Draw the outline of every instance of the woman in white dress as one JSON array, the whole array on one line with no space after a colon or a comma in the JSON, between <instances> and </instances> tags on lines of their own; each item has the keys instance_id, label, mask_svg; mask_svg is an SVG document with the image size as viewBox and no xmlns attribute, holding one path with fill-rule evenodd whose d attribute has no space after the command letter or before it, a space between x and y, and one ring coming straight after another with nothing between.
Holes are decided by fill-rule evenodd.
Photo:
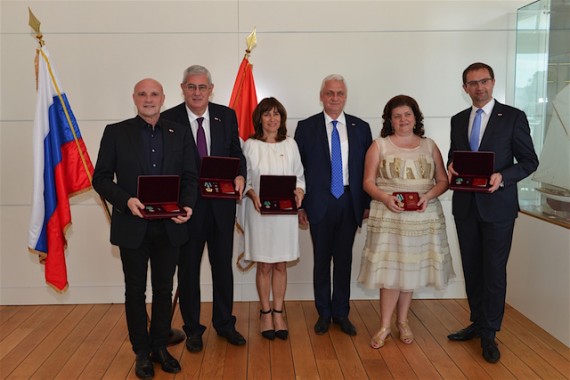
<instances>
[{"instance_id":1,"label":"woman in white dress","mask_svg":"<svg viewBox=\"0 0 570 380\"><path fill-rule=\"evenodd\" d=\"M263 337L271 340L277 337L284 340L288 338L288 330L282 313L287 283L287 262L299 259L298 218L295 214L264 215L260 213L261 204L259 196L261 175L294 175L297 179L294 194L297 207L301 206L305 188L304 173L297 145L293 138L287 137L285 108L276 98L262 99L252 114L255 132L244 144L243 151L247 161L247 184L244 192L245 218L244 232L245 238L245 260L257 262L256 283L261 305L260 314L261 333ZM273 297L273 307L271 307L270 299L271 293Z\"/></svg>"},{"instance_id":2,"label":"woman in white dress","mask_svg":"<svg viewBox=\"0 0 570 380\"><path fill-rule=\"evenodd\" d=\"M423 116L416 101L409 96L399 95L388 101L384 109L381 136L372 143L366 155L363 188L372 198L367 229L367 237L363 253L358 281L368 288L380 290L381 327L371 340L372 348L380 348L391 335L391 321L393 313L397 309L397 324L400 340L406 344L412 344L414 337L408 323L408 316L414 289L431 285L439 290L447 285L449 279L455 276L452 265L443 210L437 197L448 189L447 175L440 152L433 140L424 137ZM406 211L403 202L394 192L418 193L420 199L415 199L418 209L414 211Z\"/></svg>"}]
</instances>

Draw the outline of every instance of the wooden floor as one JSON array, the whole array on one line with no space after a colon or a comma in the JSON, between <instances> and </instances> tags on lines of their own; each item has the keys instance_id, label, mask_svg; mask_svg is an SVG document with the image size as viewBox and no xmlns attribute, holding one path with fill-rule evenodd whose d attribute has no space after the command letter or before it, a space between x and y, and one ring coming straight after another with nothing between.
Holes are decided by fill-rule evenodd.
<instances>
[{"instance_id":1,"label":"wooden floor","mask_svg":"<svg viewBox=\"0 0 570 380\"><path fill-rule=\"evenodd\" d=\"M390 339L382 349L374 350L369 347L370 335L379 328L379 306L377 301L352 301L350 316L358 331L358 336L349 337L333 325L328 334L317 336L312 329L317 315L312 301L288 301L285 306L291 337L286 341L267 341L259 335L259 315L257 302L236 302L234 313L237 317L237 328L249 341L244 347L229 346L209 325L212 304L204 303L202 310L203 323L209 326L204 336L204 350L200 353L189 353L182 344L170 348L170 352L179 359L183 370L177 376L164 373L156 366L156 379L423 379L568 379L570 375L570 349L509 306L506 312L503 329L497 336L502 357L498 364L488 364L482 359L479 341L449 342L445 335L469 324L466 300L413 300L410 321L416 340L412 345L405 345L397 339ZM123 305L98 304L93 305L7 306L0 306L0 379L134 379L134 356L128 339ZM181 327L180 315L176 312L173 327Z\"/></svg>"}]
</instances>

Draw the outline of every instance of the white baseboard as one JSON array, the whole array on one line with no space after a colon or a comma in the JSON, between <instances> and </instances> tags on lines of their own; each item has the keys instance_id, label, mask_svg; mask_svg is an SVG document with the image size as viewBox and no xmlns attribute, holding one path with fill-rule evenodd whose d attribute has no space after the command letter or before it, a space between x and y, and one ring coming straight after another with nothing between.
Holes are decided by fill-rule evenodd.
<instances>
[{"instance_id":1,"label":"white baseboard","mask_svg":"<svg viewBox=\"0 0 570 380\"><path fill-rule=\"evenodd\" d=\"M0 289L0 305L69 304L124 303L124 284L109 286L97 286L75 285L63 293L58 293L48 286L40 287L4 287ZM414 298L419 299L442 298L466 298L463 281L452 281L445 292L437 292L432 289L421 289L414 292ZM312 283L304 282L288 283L286 300L313 300L313 288ZM258 294L254 283L236 283L234 287L234 298L235 302L244 301L258 301ZM353 282L351 286L351 299L379 299L378 291L365 289ZM209 303L212 299L212 285L205 282L202 286L201 300ZM150 303L152 293L150 285L147 289L147 299Z\"/></svg>"}]
</instances>

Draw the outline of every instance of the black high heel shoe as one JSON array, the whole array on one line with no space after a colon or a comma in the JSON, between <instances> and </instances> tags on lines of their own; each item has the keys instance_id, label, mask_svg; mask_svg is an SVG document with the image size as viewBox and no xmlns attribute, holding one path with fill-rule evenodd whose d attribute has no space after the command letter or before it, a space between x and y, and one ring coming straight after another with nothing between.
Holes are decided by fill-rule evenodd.
<instances>
[{"instance_id":1,"label":"black high heel shoe","mask_svg":"<svg viewBox=\"0 0 570 380\"><path fill-rule=\"evenodd\" d=\"M275 336L280 339L285 340L288 338L288 330L278 330L276 331L275 332ZM283 313L283 310L275 310L275 308L272 312L274 313L281 314Z\"/></svg>"},{"instance_id":2,"label":"black high heel shoe","mask_svg":"<svg viewBox=\"0 0 570 380\"><path fill-rule=\"evenodd\" d=\"M265 338L269 340L273 340L275 339L276 333L274 329L269 329L271 330L266 330L261 332L261 335ZM265 311L264 310L260 310L260 320L263 315L266 315L272 312L270 308L269 310Z\"/></svg>"}]
</instances>

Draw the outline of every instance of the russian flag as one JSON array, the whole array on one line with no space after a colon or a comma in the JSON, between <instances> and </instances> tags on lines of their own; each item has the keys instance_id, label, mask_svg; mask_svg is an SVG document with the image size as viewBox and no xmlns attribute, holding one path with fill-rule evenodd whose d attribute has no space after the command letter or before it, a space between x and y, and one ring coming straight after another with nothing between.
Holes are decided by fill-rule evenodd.
<instances>
[{"instance_id":1,"label":"russian flag","mask_svg":"<svg viewBox=\"0 0 570 380\"><path fill-rule=\"evenodd\" d=\"M45 46L38 49L37 103L33 131L33 166L34 176L32 209L29 232L29 251L39 254L40 262L45 264L45 278L47 283L60 292L68 287L65 258L66 230L71 224L71 218L69 198L74 195L89 190L94 169L83 141L76 121L65 94L59 85L55 71L49 60L49 54Z\"/></svg>"}]
</instances>

